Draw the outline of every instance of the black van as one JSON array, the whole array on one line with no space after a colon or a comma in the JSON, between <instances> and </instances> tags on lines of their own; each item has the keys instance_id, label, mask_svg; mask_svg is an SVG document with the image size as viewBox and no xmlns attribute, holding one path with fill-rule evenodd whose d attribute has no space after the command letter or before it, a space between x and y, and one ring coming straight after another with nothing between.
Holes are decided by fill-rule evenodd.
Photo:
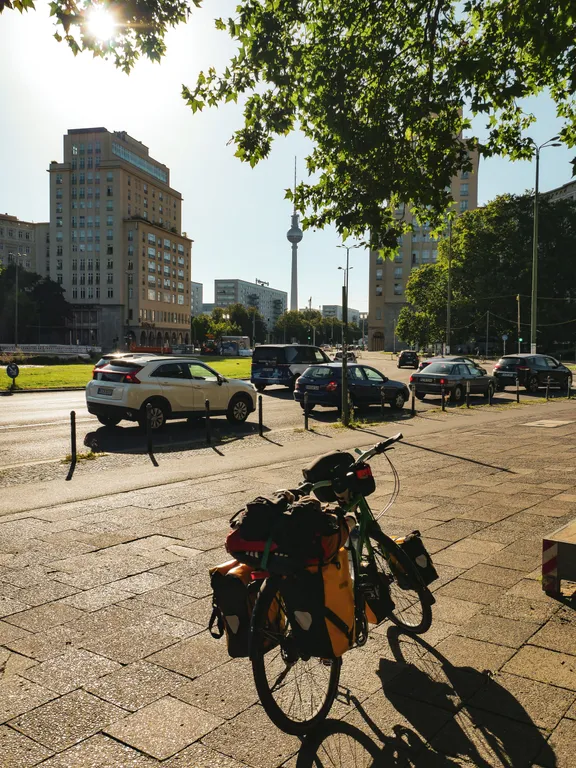
<instances>
[{"instance_id":1,"label":"black van","mask_svg":"<svg viewBox=\"0 0 576 768\"><path fill-rule=\"evenodd\" d=\"M263 392L267 385L275 384L287 386L290 390L294 390L296 379L311 365L331 362L329 358L319 347L307 345L293 344L279 344L277 345L261 345L254 348L251 370L251 381L259 392Z\"/></svg>"}]
</instances>

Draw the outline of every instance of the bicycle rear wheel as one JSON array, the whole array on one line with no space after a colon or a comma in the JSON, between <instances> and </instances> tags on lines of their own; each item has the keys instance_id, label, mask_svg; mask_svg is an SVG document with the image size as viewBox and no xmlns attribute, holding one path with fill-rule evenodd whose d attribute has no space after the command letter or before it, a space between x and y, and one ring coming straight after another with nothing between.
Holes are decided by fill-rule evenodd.
<instances>
[{"instance_id":1,"label":"bicycle rear wheel","mask_svg":"<svg viewBox=\"0 0 576 768\"><path fill-rule=\"evenodd\" d=\"M417 567L413 562L393 540L376 527L369 534L376 566L379 573L383 575L388 584L394 607L388 617L397 625L406 631L416 634L425 633L430 627L432 620L432 607L433 599L428 589L422 580Z\"/></svg>"},{"instance_id":2,"label":"bicycle rear wheel","mask_svg":"<svg viewBox=\"0 0 576 768\"><path fill-rule=\"evenodd\" d=\"M278 591L279 579L270 577L259 593L254 609L252 620L251 659L255 684L261 703L272 722L284 732L299 736L306 734L323 722L327 716L337 693L341 667L341 659L327 660L301 655L297 649L282 598Z\"/></svg>"}]
</instances>

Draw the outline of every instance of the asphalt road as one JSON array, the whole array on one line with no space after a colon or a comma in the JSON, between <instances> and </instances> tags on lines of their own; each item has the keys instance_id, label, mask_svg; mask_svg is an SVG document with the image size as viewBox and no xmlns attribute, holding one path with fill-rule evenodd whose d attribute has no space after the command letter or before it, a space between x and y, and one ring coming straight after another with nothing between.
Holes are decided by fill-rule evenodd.
<instances>
[{"instance_id":1,"label":"asphalt road","mask_svg":"<svg viewBox=\"0 0 576 768\"><path fill-rule=\"evenodd\" d=\"M145 439L137 425L124 421L119 429L105 429L86 410L84 391L21 394L0 398L0 470L62 460L70 451L70 411L76 411L78 451L94 445L101 450L122 454L141 453L145 447ZM294 429L303 426L303 412L286 388L280 387L267 388L263 397L264 424L268 430ZM159 436L155 436L155 444L185 450L187 446L204 439L204 426L202 422L192 425L182 422L170 422ZM380 353L364 353L360 361L375 366L391 379L408 382L413 370L409 369L398 369L395 361ZM252 414L246 424L236 427L229 425L224 417L213 418L213 428L220 437L240 437L254 433L257 429L257 414ZM334 409L319 409L310 415L310 425L332 423L338 419ZM417 402L418 411L439 406L439 398L427 398L425 403ZM511 399L516 395L512 391L496 395L498 401ZM379 407L372 407L374 419L379 418ZM483 398L472 398L474 402L484 403Z\"/></svg>"}]
</instances>

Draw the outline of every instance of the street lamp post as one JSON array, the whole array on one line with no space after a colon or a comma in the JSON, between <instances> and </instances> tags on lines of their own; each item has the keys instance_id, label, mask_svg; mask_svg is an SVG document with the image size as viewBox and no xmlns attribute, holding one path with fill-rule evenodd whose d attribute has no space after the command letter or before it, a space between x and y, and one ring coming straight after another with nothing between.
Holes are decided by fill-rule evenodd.
<instances>
[{"instance_id":1,"label":"street lamp post","mask_svg":"<svg viewBox=\"0 0 576 768\"><path fill-rule=\"evenodd\" d=\"M535 181L534 204L533 239L532 278L531 305L531 332L530 336L531 354L536 354L537 348L537 294L538 272L538 222L539 186L539 173L540 151L544 148L551 146L561 146L560 142L556 140L560 137L556 136L538 146L531 138L529 141L534 146L536 159Z\"/></svg>"},{"instance_id":2,"label":"street lamp post","mask_svg":"<svg viewBox=\"0 0 576 768\"><path fill-rule=\"evenodd\" d=\"M347 350L348 328L348 295L349 273L350 269L349 262L349 250L360 247L360 243L349 246L343 244L336 247L346 248L346 267L337 267L344 270L344 279L342 291L343 336L342 349L342 422L345 426L349 426L349 411L348 392L347 369Z\"/></svg>"},{"instance_id":3,"label":"street lamp post","mask_svg":"<svg viewBox=\"0 0 576 768\"><path fill-rule=\"evenodd\" d=\"M15 317L14 338L14 342L16 348L18 345L18 308L19 286L19 267L21 254L18 251L15 255L12 251L9 255L14 260L15 272Z\"/></svg>"},{"instance_id":4,"label":"street lamp post","mask_svg":"<svg viewBox=\"0 0 576 768\"><path fill-rule=\"evenodd\" d=\"M448 259L447 282L447 310L446 333L446 341L445 345L446 349L446 354L450 355L451 341L451 274L452 252L452 223L449 219L449 240Z\"/></svg>"}]
</instances>

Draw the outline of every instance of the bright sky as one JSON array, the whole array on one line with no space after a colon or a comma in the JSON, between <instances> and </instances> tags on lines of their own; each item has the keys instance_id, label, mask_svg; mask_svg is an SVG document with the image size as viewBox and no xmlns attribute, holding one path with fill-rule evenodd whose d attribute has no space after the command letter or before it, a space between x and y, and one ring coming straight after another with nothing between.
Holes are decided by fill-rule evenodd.
<instances>
[{"instance_id":1,"label":"bright sky","mask_svg":"<svg viewBox=\"0 0 576 768\"><path fill-rule=\"evenodd\" d=\"M188 25L173 30L168 37L168 54L160 65L141 60L129 76L87 53L74 57L65 44L56 43L46 1L38 0L39 11L22 14L7 9L0 17L0 94L2 106L0 113L0 210L25 220L46 221L49 216L49 189L47 169L51 160L62 160L62 137L68 129L101 126L111 130L124 130L148 146L152 157L171 168L171 185L183 194L183 228L194 241L192 268L193 279L204 284L204 301L212 301L214 278L262 279L274 287L289 291L291 251L285 235L290 226L291 206L284 198L284 190L292 184L294 155L300 158L299 169L303 173L307 142L300 134L277 140L269 159L252 168L236 159L227 141L241 122L240 107L232 104L193 115L180 96L182 83L193 87L198 72L212 65L221 68L233 50L226 34L214 30L213 18L218 15L226 16L236 3L227 0L195 12ZM312 296L312 306L341 302L343 251L336 250L339 240L334 229L305 232L299 251L299 306L304 306ZM504 192L520 193L534 186L534 163L493 159L480 162L479 197L481 204ZM574 152L561 147L545 149L541 160L541 190L549 189L570 181ZM368 280L367 253L352 250L349 305L362 311L368 308ZM544 97L529 103L538 120L530 135L540 144L556 134L560 125L550 102ZM478 124L476 134L483 137Z\"/></svg>"}]
</instances>

